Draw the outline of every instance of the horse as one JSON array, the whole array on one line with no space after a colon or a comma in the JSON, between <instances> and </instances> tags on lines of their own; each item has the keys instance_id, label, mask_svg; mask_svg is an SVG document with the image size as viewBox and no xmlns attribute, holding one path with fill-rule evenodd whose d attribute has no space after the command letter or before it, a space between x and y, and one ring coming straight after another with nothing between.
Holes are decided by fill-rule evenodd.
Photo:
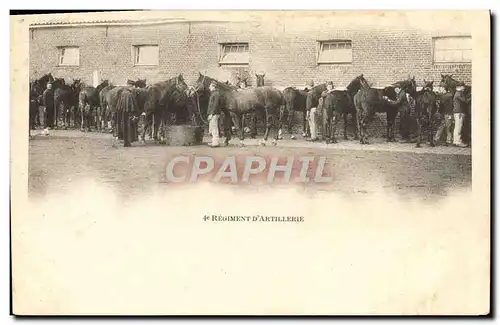
<instances>
[{"instance_id":1,"label":"horse","mask_svg":"<svg viewBox=\"0 0 500 325\"><path fill-rule=\"evenodd\" d=\"M92 113L96 112L96 126L99 131L101 130L101 124L100 115L98 109L100 106L100 99L99 95L102 89L108 86L110 81L105 80L96 87L88 86L82 88L79 93L79 107L81 118L81 130L84 131L86 126L88 131L91 131L92 117Z\"/></svg>"},{"instance_id":2,"label":"horse","mask_svg":"<svg viewBox=\"0 0 500 325\"><path fill-rule=\"evenodd\" d=\"M183 75L179 75L168 80L159 82L147 87L148 96L144 106L145 118L145 125L142 136L144 141L146 131L151 127L153 128L153 138L156 143L158 140L158 131L160 127L164 127L169 122L169 114L175 114L176 118L176 123L184 123L193 116L192 106L186 104L188 87L184 80Z\"/></svg>"},{"instance_id":3,"label":"horse","mask_svg":"<svg viewBox=\"0 0 500 325\"><path fill-rule=\"evenodd\" d=\"M303 134L304 138L310 134L309 125L307 122L306 111L306 100L308 92L304 90L300 90L293 87L288 87L283 90L283 96L285 104L284 109L280 111L280 117L279 134L281 134L283 121L284 121L286 115L288 118L287 122L288 130L291 139L296 139L293 133L292 124L294 117L294 112L299 112L303 113Z\"/></svg>"},{"instance_id":4,"label":"horse","mask_svg":"<svg viewBox=\"0 0 500 325\"><path fill-rule=\"evenodd\" d=\"M386 87L382 89L376 89L371 87L363 76L361 74L359 79L361 88L354 96L354 103L357 113L357 122L360 135L360 144L368 144L367 133L367 127L373 118L375 113L386 113L387 123L386 129L387 131L386 137L389 142L395 141L394 136L394 124L398 113L398 109L387 102L382 98L385 96L393 100L396 100L396 94L393 86Z\"/></svg>"},{"instance_id":5,"label":"horse","mask_svg":"<svg viewBox=\"0 0 500 325\"><path fill-rule=\"evenodd\" d=\"M60 112L62 117L62 121L65 127L70 127L72 117L75 124L77 123L79 113L77 109L78 107L78 98L81 86L83 86L79 79L75 79L71 85L66 85L64 78L56 78L53 82L54 95L55 117L55 126L57 126L57 122L59 115L58 113Z\"/></svg>"},{"instance_id":6,"label":"horse","mask_svg":"<svg viewBox=\"0 0 500 325\"><path fill-rule=\"evenodd\" d=\"M441 74L441 79L440 86L444 88L446 92L451 93L452 99L456 91L456 87L461 85L465 86L464 94L466 98L471 98L472 94L472 89L470 85L467 85L453 78L452 74L446 75L448 74ZM461 136L462 138L462 142L468 145L471 145L471 102L469 102L466 113Z\"/></svg>"},{"instance_id":7,"label":"horse","mask_svg":"<svg viewBox=\"0 0 500 325\"><path fill-rule=\"evenodd\" d=\"M108 109L109 104L108 100L110 100L109 95L108 97L109 92L116 86L109 84L108 85L101 89L99 93L99 101L100 103L99 108L97 112L98 116L98 121L100 121L101 125L100 124L101 131L109 126L108 125L108 121L110 121L110 119L108 115L109 111L109 107Z\"/></svg>"},{"instance_id":8,"label":"horse","mask_svg":"<svg viewBox=\"0 0 500 325\"><path fill-rule=\"evenodd\" d=\"M416 146L417 148L421 147L423 130L422 132L423 127L427 133L428 140L431 147L435 147L433 132L434 118L438 108L437 101L437 96L433 89L433 81L427 81L424 79L424 87L419 91L416 90L417 86L414 76L409 81L405 90L411 97L415 99L415 108L417 115L417 141Z\"/></svg>"},{"instance_id":9,"label":"horse","mask_svg":"<svg viewBox=\"0 0 500 325\"><path fill-rule=\"evenodd\" d=\"M243 144L244 136L244 118L245 114L264 111L266 118L266 129L263 140L260 142L263 146L267 140L272 126L277 124L272 120L277 120L279 110L284 103L282 95L280 91L272 87L268 86L236 90L232 87L200 73L196 85L189 94L193 95L206 97L209 96L209 84L214 81L217 85L223 101L225 105L222 109L224 116L224 121L225 143L227 146L231 138L230 128L231 126L231 116L235 117L237 124L240 128L240 144ZM273 145L277 144L278 136L278 132L275 132L275 136L273 140Z\"/></svg>"},{"instance_id":10,"label":"horse","mask_svg":"<svg viewBox=\"0 0 500 325\"><path fill-rule=\"evenodd\" d=\"M361 83L360 79L363 78L363 74L353 79L348 85L345 90L334 90L326 95L331 97L331 101L325 101L329 104L323 106L325 116L323 129L325 133L324 136L326 144L337 142L335 135L337 125L342 115L344 119L344 139L348 140L347 130L348 120L348 115L351 114L354 122L355 132L354 140L360 139L358 135L359 131L357 127L357 112L354 103L354 97L355 95L361 87Z\"/></svg>"}]
</instances>

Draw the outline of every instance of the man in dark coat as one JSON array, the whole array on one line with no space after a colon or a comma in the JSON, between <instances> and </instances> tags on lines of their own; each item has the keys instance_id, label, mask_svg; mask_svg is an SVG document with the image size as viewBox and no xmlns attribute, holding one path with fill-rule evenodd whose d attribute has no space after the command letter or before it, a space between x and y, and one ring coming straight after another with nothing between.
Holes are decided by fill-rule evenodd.
<instances>
[{"instance_id":1,"label":"man in dark coat","mask_svg":"<svg viewBox=\"0 0 500 325\"><path fill-rule=\"evenodd\" d=\"M400 133L404 142L410 142L411 121L410 116L411 111L410 110L410 106L408 101L408 97L405 91L399 87L396 86L394 89L398 97L394 101L384 96L384 99L388 100L389 105L397 107L400 115Z\"/></svg>"},{"instance_id":2,"label":"man in dark coat","mask_svg":"<svg viewBox=\"0 0 500 325\"><path fill-rule=\"evenodd\" d=\"M221 111L222 105L222 98L217 88L217 84L214 82L212 82L209 87L211 94L209 99L208 110L209 132L212 136L212 140L211 147L220 147L219 138L219 119Z\"/></svg>"},{"instance_id":3,"label":"man in dark coat","mask_svg":"<svg viewBox=\"0 0 500 325\"><path fill-rule=\"evenodd\" d=\"M52 84L48 83L50 84L47 84L47 89L44 91L42 99L44 108L45 108L44 121L45 132L47 133L49 129L53 128L54 122L54 115L55 111L54 102L54 93L52 89Z\"/></svg>"}]
</instances>

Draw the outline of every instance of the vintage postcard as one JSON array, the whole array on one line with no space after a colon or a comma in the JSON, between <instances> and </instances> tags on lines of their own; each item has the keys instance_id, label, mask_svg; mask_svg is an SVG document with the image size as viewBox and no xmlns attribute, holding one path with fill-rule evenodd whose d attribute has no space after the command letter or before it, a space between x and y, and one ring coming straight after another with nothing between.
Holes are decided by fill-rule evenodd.
<instances>
[{"instance_id":1,"label":"vintage postcard","mask_svg":"<svg viewBox=\"0 0 500 325\"><path fill-rule=\"evenodd\" d=\"M12 301L14 315L487 315L490 311L490 17L489 11L139 11L11 16L11 185Z\"/></svg>"}]
</instances>

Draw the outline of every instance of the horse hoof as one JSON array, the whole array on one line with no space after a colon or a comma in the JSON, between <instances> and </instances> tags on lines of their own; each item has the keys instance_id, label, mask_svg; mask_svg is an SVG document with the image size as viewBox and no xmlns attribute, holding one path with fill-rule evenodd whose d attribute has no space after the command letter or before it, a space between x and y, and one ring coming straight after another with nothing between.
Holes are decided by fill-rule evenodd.
<instances>
[{"instance_id":1,"label":"horse hoof","mask_svg":"<svg viewBox=\"0 0 500 325\"><path fill-rule=\"evenodd\" d=\"M277 145L277 140L274 139L272 142L272 145L275 146Z\"/></svg>"},{"instance_id":2,"label":"horse hoof","mask_svg":"<svg viewBox=\"0 0 500 325\"><path fill-rule=\"evenodd\" d=\"M344 140L349 140L348 136L344 136Z\"/></svg>"},{"instance_id":3,"label":"horse hoof","mask_svg":"<svg viewBox=\"0 0 500 325\"><path fill-rule=\"evenodd\" d=\"M326 144L330 144L331 142L331 141L327 139L325 142Z\"/></svg>"},{"instance_id":4,"label":"horse hoof","mask_svg":"<svg viewBox=\"0 0 500 325\"><path fill-rule=\"evenodd\" d=\"M297 138L293 135L292 134L290 138L292 139L290 140L294 140Z\"/></svg>"},{"instance_id":5,"label":"horse hoof","mask_svg":"<svg viewBox=\"0 0 500 325\"><path fill-rule=\"evenodd\" d=\"M421 147L420 143L417 143L416 146L416 148L420 148Z\"/></svg>"},{"instance_id":6,"label":"horse hoof","mask_svg":"<svg viewBox=\"0 0 500 325\"><path fill-rule=\"evenodd\" d=\"M244 146L244 142L242 141L239 142L240 147L243 147Z\"/></svg>"},{"instance_id":7,"label":"horse hoof","mask_svg":"<svg viewBox=\"0 0 500 325\"><path fill-rule=\"evenodd\" d=\"M435 143L431 142L430 144L429 142L430 147L435 147Z\"/></svg>"},{"instance_id":8,"label":"horse hoof","mask_svg":"<svg viewBox=\"0 0 500 325\"><path fill-rule=\"evenodd\" d=\"M266 146L266 142L263 140L261 140L259 144L262 146Z\"/></svg>"}]
</instances>

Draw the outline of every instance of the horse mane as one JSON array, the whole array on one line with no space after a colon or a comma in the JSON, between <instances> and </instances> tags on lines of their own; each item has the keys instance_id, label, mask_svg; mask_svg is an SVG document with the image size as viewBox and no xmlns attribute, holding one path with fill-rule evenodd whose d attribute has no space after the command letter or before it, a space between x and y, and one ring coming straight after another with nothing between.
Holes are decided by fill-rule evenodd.
<instances>
[{"instance_id":1,"label":"horse mane","mask_svg":"<svg viewBox=\"0 0 500 325\"><path fill-rule=\"evenodd\" d=\"M219 81L214 78L205 75L201 75L200 73L200 77L203 77L208 83L209 84L212 82L216 82L218 86L219 89L227 91L233 91L238 89L235 86Z\"/></svg>"}]
</instances>

